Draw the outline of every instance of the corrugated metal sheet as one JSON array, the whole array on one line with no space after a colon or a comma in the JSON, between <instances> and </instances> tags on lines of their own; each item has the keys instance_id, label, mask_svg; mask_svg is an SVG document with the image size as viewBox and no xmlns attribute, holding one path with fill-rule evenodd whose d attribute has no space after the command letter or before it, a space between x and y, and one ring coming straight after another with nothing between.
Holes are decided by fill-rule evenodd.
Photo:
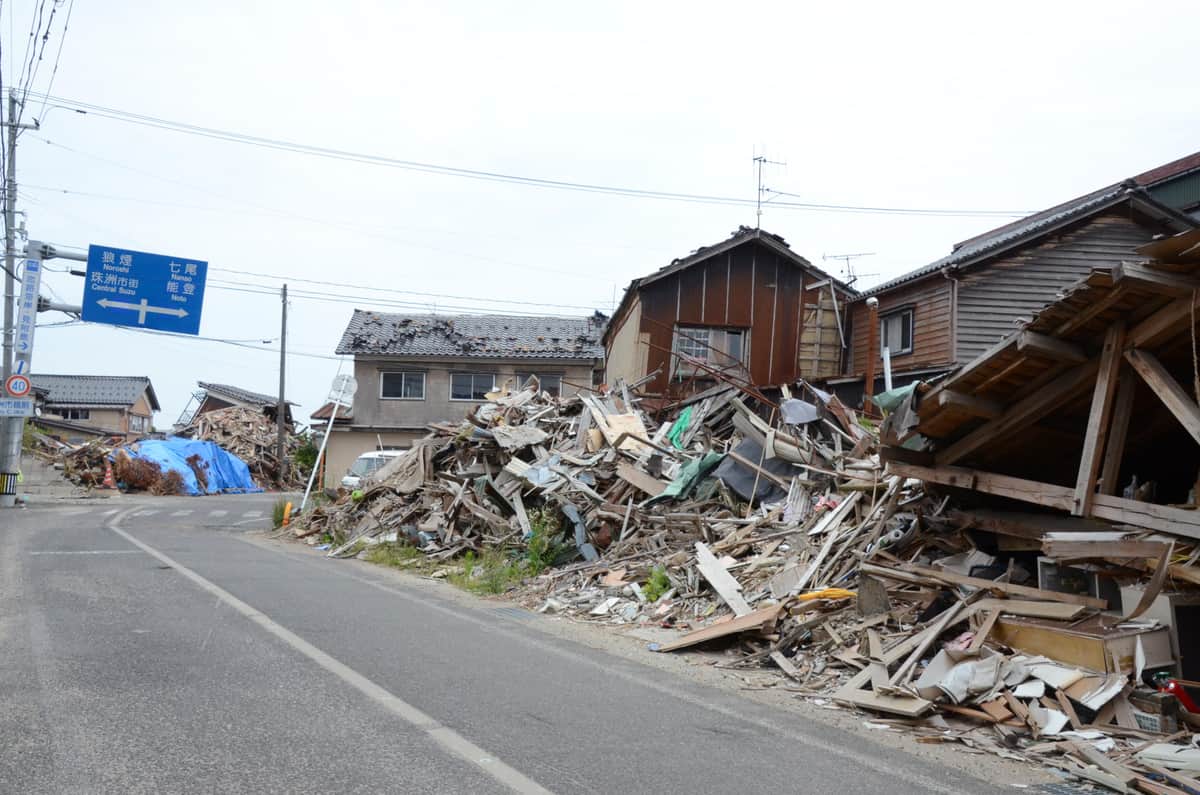
<instances>
[{"instance_id":1,"label":"corrugated metal sheet","mask_svg":"<svg viewBox=\"0 0 1200 795\"><path fill-rule=\"evenodd\" d=\"M1087 226L1030 250L1019 256L997 260L988 267L964 274L959 280L957 361L970 361L1016 329L1018 321L1027 320L1063 289L1089 274L1093 269L1110 267L1133 257L1134 248L1150 240L1154 231L1115 215L1099 217Z\"/></svg>"},{"instance_id":2,"label":"corrugated metal sheet","mask_svg":"<svg viewBox=\"0 0 1200 795\"><path fill-rule=\"evenodd\" d=\"M1200 170L1166 182L1149 189L1150 194L1159 202L1178 209L1190 210L1200 204Z\"/></svg>"}]
</instances>

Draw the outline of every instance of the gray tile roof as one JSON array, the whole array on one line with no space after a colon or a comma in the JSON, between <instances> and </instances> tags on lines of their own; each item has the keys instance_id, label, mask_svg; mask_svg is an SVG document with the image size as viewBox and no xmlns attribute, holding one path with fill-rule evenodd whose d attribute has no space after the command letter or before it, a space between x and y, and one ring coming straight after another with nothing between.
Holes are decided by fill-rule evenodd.
<instances>
[{"instance_id":1,"label":"gray tile roof","mask_svg":"<svg viewBox=\"0 0 1200 795\"><path fill-rule=\"evenodd\" d=\"M950 254L922 267L875 286L861 293L861 299L937 272L946 267L960 265L1006 248L1113 205L1132 199L1176 218L1187 218L1171 208L1157 202L1142 190L1131 179L1109 186L997 228L957 244Z\"/></svg>"},{"instance_id":2,"label":"gray tile roof","mask_svg":"<svg viewBox=\"0 0 1200 795\"><path fill-rule=\"evenodd\" d=\"M579 318L484 315L407 315L384 313L356 309L336 350L337 354L418 357L441 357L592 360L602 358L604 350L598 341L607 318L601 314Z\"/></svg>"},{"instance_id":3,"label":"gray tile roof","mask_svg":"<svg viewBox=\"0 0 1200 795\"><path fill-rule=\"evenodd\" d=\"M35 389L47 391L46 402L51 405L62 406L110 406L117 407L133 405L142 394L146 393L152 410L159 411L160 407L149 377L36 374L30 377Z\"/></svg>"},{"instance_id":4,"label":"gray tile roof","mask_svg":"<svg viewBox=\"0 0 1200 795\"><path fill-rule=\"evenodd\" d=\"M257 407L276 406L279 399L275 396L255 392L230 385L205 382L198 382L198 386L208 393L220 398L230 398L237 402L244 403ZM290 401L286 401L293 405L297 405Z\"/></svg>"}]
</instances>

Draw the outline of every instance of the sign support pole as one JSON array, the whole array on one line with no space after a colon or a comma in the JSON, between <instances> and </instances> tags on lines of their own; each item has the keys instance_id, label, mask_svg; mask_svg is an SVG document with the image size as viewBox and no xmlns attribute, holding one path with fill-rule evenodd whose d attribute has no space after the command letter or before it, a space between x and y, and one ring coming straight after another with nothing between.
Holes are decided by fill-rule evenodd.
<instances>
[{"instance_id":1,"label":"sign support pole","mask_svg":"<svg viewBox=\"0 0 1200 795\"><path fill-rule=\"evenodd\" d=\"M31 361L38 306L42 264L41 247L31 240L23 273L22 286L17 323L13 330L13 346L14 358L11 370L24 375L31 375ZM0 418L3 423L4 434L3 443L0 447L0 507L15 507L25 416L4 416ZM30 404L25 410L32 409L33 398L29 397ZM0 398L8 398L6 389Z\"/></svg>"}]
</instances>

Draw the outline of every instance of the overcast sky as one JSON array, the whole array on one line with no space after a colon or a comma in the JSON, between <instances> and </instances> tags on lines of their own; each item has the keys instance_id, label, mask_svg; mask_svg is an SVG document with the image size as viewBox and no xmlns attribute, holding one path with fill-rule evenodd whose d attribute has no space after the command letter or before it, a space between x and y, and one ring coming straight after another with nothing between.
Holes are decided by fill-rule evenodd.
<instances>
[{"instance_id":1,"label":"overcast sky","mask_svg":"<svg viewBox=\"0 0 1200 795\"><path fill-rule=\"evenodd\" d=\"M569 182L752 200L757 192L752 157L760 152L787 166L766 166L765 180L777 202L970 211L1034 211L1200 149L1194 36L1172 28L1194 17L1194 3L1100 2L973 4L822 3L306 2L138 2L70 0L59 5L32 92L45 92L62 43L52 95L174 122L402 160ZM277 389L278 298L236 291L252 284L358 297L339 302L296 296L291 307L288 390L303 417L320 405L340 364L332 353L354 306L399 311L505 311L556 314L609 310L629 281L755 221L753 206L672 201L530 187L280 151L76 113L31 95L26 115L44 123L18 139L19 202L32 236L65 247L95 243L206 260L211 264L200 334L250 345L162 337L94 325L43 326L37 333L34 372L150 375L163 407L157 426L173 423L199 381L225 382L268 393ZM766 205L761 223L818 266L841 272L827 254L874 252L854 262L864 287L939 258L958 241L1010 220L1003 217L816 211ZM4 93L19 72L37 2L11 0L0 9ZM52 272L42 290L77 303L83 279ZM61 313L44 313L43 325L67 320Z\"/></svg>"}]
</instances>

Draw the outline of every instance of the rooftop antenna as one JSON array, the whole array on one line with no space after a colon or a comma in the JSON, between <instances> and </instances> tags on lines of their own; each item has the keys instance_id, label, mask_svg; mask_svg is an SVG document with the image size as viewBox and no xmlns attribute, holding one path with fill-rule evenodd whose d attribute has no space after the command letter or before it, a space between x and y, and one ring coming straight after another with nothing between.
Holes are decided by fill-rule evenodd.
<instances>
[{"instance_id":1,"label":"rooftop antenna","mask_svg":"<svg viewBox=\"0 0 1200 795\"><path fill-rule=\"evenodd\" d=\"M773 161L766 158L765 154L756 155L752 158L756 165L757 179L756 210L756 229L761 229L761 221L763 200L763 196L769 189L764 186L763 181L763 166L767 164L785 166L788 164L784 161Z\"/></svg>"},{"instance_id":2,"label":"rooftop antenna","mask_svg":"<svg viewBox=\"0 0 1200 795\"><path fill-rule=\"evenodd\" d=\"M880 275L876 273L864 274L856 274L853 268L852 261L858 258L870 256L874 256L875 252L862 252L860 253L830 254L824 254L822 258L824 261L835 260L841 260L843 263L843 280L847 286L852 286L860 276L876 276Z\"/></svg>"}]
</instances>

